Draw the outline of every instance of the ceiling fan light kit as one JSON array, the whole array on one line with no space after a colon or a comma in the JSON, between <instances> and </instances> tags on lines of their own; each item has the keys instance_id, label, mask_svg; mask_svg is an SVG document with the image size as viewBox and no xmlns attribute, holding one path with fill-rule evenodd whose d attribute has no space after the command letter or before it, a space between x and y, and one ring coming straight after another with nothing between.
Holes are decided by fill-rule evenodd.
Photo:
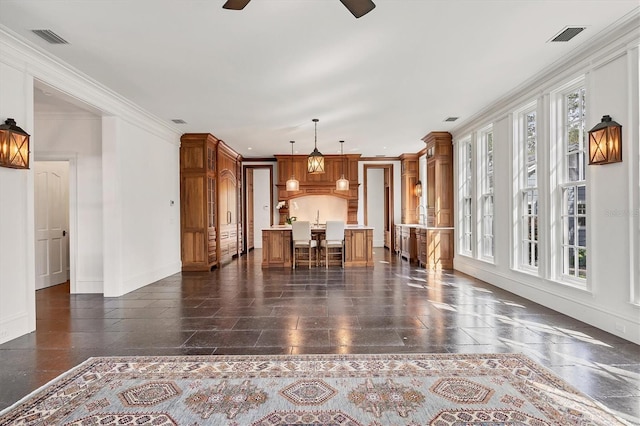
<instances>
[{"instance_id":1,"label":"ceiling fan light kit","mask_svg":"<svg viewBox=\"0 0 640 426\"><path fill-rule=\"evenodd\" d=\"M363 16L375 8L375 4L370 0L340 0L347 9L352 13L355 18L359 18ZM248 4L250 0L227 0L223 6L224 9L235 10L242 10Z\"/></svg>"}]
</instances>

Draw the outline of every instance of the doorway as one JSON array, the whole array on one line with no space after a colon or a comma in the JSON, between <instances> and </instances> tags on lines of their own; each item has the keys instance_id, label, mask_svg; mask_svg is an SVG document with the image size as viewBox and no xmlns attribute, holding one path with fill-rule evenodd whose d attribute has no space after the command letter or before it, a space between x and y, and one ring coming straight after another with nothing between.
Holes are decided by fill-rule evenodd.
<instances>
[{"instance_id":1,"label":"doorway","mask_svg":"<svg viewBox=\"0 0 640 426\"><path fill-rule=\"evenodd\" d=\"M244 165L245 199L245 223L244 230L245 252L255 248L262 248L262 229L270 227L273 222L273 165Z\"/></svg>"},{"instance_id":2,"label":"doorway","mask_svg":"<svg viewBox=\"0 0 640 426\"><path fill-rule=\"evenodd\" d=\"M69 280L69 268L70 250L68 233L69 227L69 163L65 161L34 161L34 197L35 243L35 262L36 266L35 285L36 290L60 284Z\"/></svg>"},{"instance_id":3,"label":"doorway","mask_svg":"<svg viewBox=\"0 0 640 426\"><path fill-rule=\"evenodd\" d=\"M364 219L366 226L374 226L374 247L385 247L393 251L394 232L393 171L393 164L365 164L363 169L364 173Z\"/></svg>"}]
</instances>

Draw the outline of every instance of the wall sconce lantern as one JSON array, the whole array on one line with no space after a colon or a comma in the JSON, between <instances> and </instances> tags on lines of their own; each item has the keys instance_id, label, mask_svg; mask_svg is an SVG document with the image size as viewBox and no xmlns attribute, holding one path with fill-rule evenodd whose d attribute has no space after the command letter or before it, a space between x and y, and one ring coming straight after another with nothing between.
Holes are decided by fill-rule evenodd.
<instances>
[{"instance_id":1,"label":"wall sconce lantern","mask_svg":"<svg viewBox=\"0 0 640 426\"><path fill-rule=\"evenodd\" d=\"M589 165L614 163L622 161L622 126L618 123L612 120L609 115L602 116L602 121L592 128L589 132Z\"/></svg>"},{"instance_id":2,"label":"wall sconce lantern","mask_svg":"<svg viewBox=\"0 0 640 426\"><path fill-rule=\"evenodd\" d=\"M308 157L308 174L320 174L325 173L324 164L324 156L318 151L317 146L317 125L318 119L313 119L314 124L315 128L314 149L312 153Z\"/></svg>"},{"instance_id":3,"label":"wall sconce lantern","mask_svg":"<svg viewBox=\"0 0 640 426\"><path fill-rule=\"evenodd\" d=\"M422 195L422 184L420 180L418 180L415 185L414 191L415 189L415 194L417 197L421 197Z\"/></svg>"},{"instance_id":4,"label":"wall sconce lantern","mask_svg":"<svg viewBox=\"0 0 640 426\"><path fill-rule=\"evenodd\" d=\"M8 117L4 124L0 125L0 166L4 167L20 169L29 169L29 140L30 136L24 130L17 126L15 120Z\"/></svg>"}]
</instances>

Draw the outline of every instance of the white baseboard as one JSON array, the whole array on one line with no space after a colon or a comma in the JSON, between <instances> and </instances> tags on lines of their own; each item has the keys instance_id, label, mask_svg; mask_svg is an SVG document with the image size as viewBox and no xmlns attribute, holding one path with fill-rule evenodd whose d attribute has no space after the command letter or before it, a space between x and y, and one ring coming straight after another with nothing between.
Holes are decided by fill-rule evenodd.
<instances>
[{"instance_id":1,"label":"white baseboard","mask_svg":"<svg viewBox=\"0 0 640 426\"><path fill-rule=\"evenodd\" d=\"M29 329L28 324L29 323L28 314L25 312L20 314L5 318L0 318L0 344L4 343L36 330L34 329Z\"/></svg>"}]
</instances>

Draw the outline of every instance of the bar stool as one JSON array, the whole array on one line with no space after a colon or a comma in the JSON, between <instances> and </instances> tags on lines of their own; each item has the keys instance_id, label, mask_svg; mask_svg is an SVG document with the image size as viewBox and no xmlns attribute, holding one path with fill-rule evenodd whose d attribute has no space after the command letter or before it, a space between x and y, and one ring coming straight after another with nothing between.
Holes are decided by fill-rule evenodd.
<instances>
[{"instance_id":1,"label":"bar stool","mask_svg":"<svg viewBox=\"0 0 640 426\"><path fill-rule=\"evenodd\" d=\"M312 251L315 251L315 260L317 264L317 241L311 237L311 226L309 221L294 221L292 224L293 256L293 269L297 268L296 267L297 254L300 250L308 252L309 268L311 268Z\"/></svg>"},{"instance_id":2,"label":"bar stool","mask_svg":"<svg viewBox=\"0 0 640 426\"><path fill-rule=\"evenodd\" d=\"M341 267L344 267L344 235L345 225L344 221L326 221L326 229L325 238L321 242L321 246L324 250L325 254L325 267L328 268L329 260L329 249L339 249L341 257Z\"/></svg>"}]
</instances>

